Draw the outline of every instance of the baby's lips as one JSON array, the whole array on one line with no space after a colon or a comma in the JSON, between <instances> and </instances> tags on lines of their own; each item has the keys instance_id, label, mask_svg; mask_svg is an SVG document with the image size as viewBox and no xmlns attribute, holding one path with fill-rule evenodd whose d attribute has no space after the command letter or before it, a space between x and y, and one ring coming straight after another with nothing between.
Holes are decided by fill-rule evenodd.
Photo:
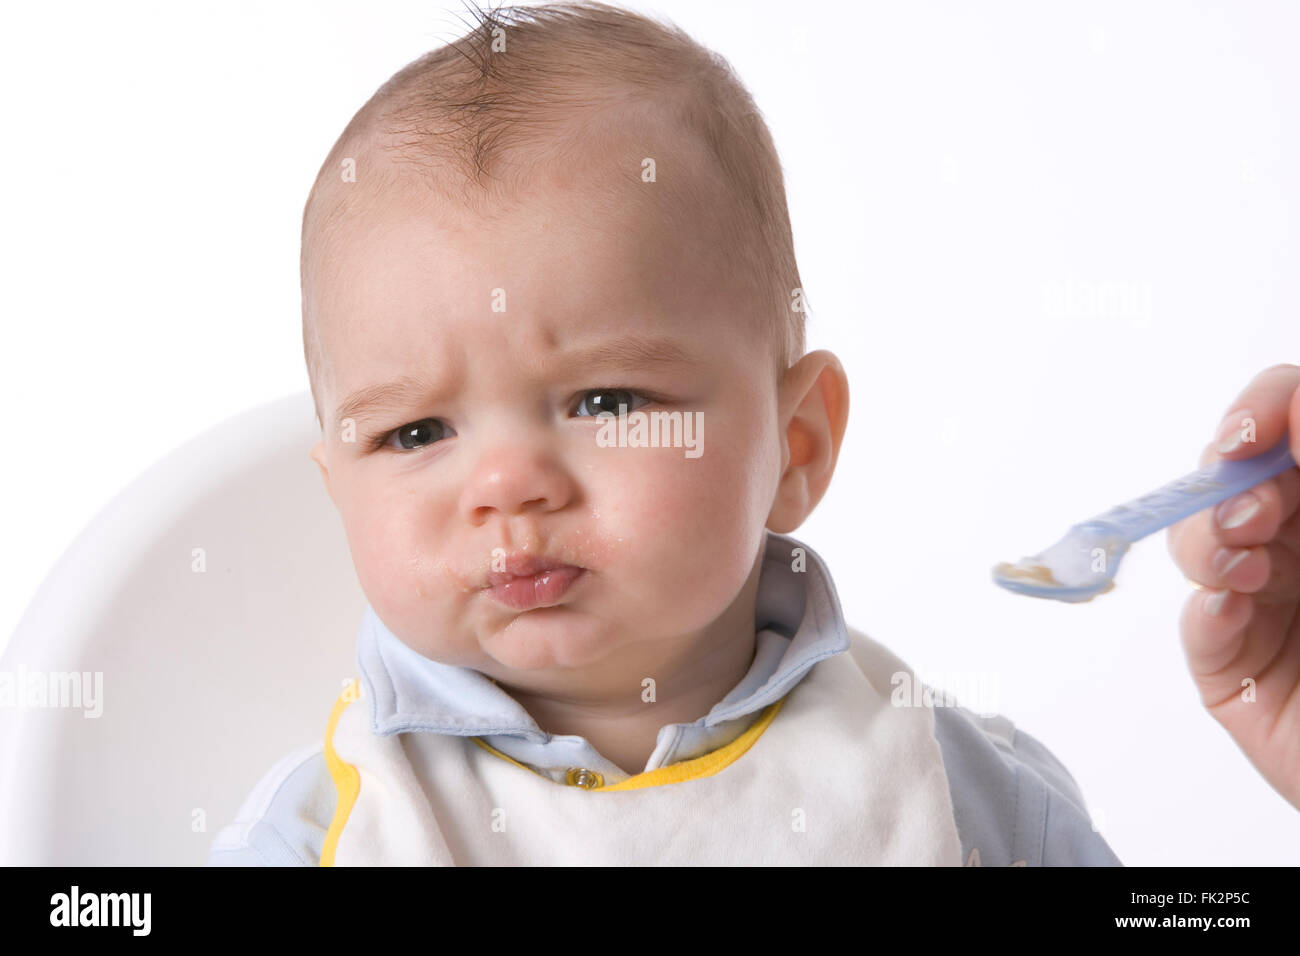
<instances>
[{"instance_id":1,"label":"baby's lips","mask_svg":"<svg viewBox=\"0 0 1300 956\"><path fill-rule=\"evenodd\" d=\"M490 569L482 578L481 588L492 587L507 583L515 578L531 576L543 572L568 567L581 568L565 559L521 552L507 554L504 558L494 557L490 564Z\"/></svg>"}]
</instances>

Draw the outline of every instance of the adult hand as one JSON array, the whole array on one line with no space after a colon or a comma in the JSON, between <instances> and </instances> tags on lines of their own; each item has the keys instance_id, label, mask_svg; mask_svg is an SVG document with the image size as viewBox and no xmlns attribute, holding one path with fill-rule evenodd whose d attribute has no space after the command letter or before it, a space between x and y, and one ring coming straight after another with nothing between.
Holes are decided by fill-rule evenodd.
<instances>
[{"instance_id":1,"label":"adult hand","mask_svg":"<svg viewBox=\"0 0 1300 956\"><path fill-rule=\"evenodd\" d=\"M1170 552L1184 576L1201 587L1185 603L1180 621L1182 641L1191 673L1207 710L1228 732L1267 781L1292 804L1300 809L1300 590L1300 468L1293 468L1247 491L1172 525L1166 533ZM1201 467L1222 459L1242 460L1274 446L1288 431L1292 455L1300 461L1300 365L1278 365L1261 372L1231 405L1217 436L1201 454Z\"/></svg>"}]
</instances>

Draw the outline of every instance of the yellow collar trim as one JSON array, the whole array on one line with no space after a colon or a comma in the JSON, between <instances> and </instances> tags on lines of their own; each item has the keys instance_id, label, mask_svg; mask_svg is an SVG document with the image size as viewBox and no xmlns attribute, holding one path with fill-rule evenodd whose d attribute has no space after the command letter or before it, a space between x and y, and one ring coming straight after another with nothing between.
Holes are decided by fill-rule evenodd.
<instances>
[{"instance_id":1,"label":"yellow collar trim","mask_svg":"<svg viewBox=\"0 0 1300 956\"><path fill-rule=\"evenodd\" d=\"M683 782L716 774L740 758L757 740L771 723L784 702L784 697L766 708L756 722L731 743L702 756L631 776L617 784L590 788L592 792L609 792L645 788ZM543 776L535 770L501 752L478 737L470 737L474 742L487 751L525 770Z\"/></svg>"},{"instance_id":2,"label":"yellow collar trim","mask_svg":"<svg viewBox=\"0 0 1300 956\"><path fill-rule=\"evenodd\" d=\"M344 710L360 696L360 687L357 679L353 677L333 706L326 729L324 744L324 753L329 772L338 793L336 809L322 846L320 866L333 866L338 841L348 817L358 797L360 788L360 777L355 767L343 761L335 751L332 741L337 724Z\"/></svg>"}]
</instances>

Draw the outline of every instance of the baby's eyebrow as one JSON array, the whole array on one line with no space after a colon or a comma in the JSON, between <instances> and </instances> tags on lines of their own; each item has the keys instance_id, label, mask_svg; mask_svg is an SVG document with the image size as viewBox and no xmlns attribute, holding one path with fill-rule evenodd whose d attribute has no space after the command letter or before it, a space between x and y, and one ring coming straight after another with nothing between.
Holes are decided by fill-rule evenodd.
<instances>
[{"instance_id":1,"label":"baby's eyebrow","mask_svg":"<svg viewBox=\"0 0 1300 956\"><path fill-rule=\"evenodd\" d=\"M706 363L673 339L631 334L613 340L558 355L553 359L556 370L586 369L607 371L638 372L679 366L702 367ZM403 376L391 381L361 388L353 393L339 405L335 413L336 424L348 418L356 419L418 397L430 397L436 394L434 383L415 377ZM612 385L618 383L593 383L597 385Z\"/></svg>"},{"instance_id":2,"label":"baby's eyebrow","mask_svg":"<svg viewBox=\"0 0 1300 956\"><path fill-rule=\"evenodd\" d=\"M348 419L359 419L392 406L397 405L414 395L431 394L433 390L427 382L407 376L403 376L393 381L365 387L354 392L339 405L335 413L336 425Z\"/></svg>"},{"instance_id":3,"label":"baby's eyebrow","mask_svg":"<svg viewBox=\"0 0 1300 956\"><path fill-rule=\"evenodd\" d=\"M701 366L703 362L673 339L632 334L587 348L564 354L557 358L557 365L562 368L583 367L632 372L680 365Z\"/></svg>"}]
</instances>

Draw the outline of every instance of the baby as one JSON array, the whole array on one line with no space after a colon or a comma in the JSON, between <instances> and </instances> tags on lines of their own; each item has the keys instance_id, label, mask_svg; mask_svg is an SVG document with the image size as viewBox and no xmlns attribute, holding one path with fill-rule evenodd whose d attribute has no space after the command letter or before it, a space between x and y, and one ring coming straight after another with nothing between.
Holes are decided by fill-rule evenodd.
<instances>
[{"instance_id":1,"label":"baby","mask_svg":"<svg viewBox=\"0 0 1300 956\"><path fill-rule=\"evenodd\" d=\"M884 647L845 625L830 572L815 551L790 536L817 506L832 478L848 417L847 376L831 352L804 353L803 305L778 157L757 108L725 62L676 29L606 5L583 3L482 13L475 31L401 69L352 119L323 165L303 213L302 276L304 348L322 436L311 452L342 520L368 606L360 630L356 677L321 721L321 741L274 766L212 844L211 865L751 864L1094 865L1120 862L1092 826L1076 783L1045 747L1006 720L955 707L914 706L911 670Z\"/></svg>"}]
</instances>

